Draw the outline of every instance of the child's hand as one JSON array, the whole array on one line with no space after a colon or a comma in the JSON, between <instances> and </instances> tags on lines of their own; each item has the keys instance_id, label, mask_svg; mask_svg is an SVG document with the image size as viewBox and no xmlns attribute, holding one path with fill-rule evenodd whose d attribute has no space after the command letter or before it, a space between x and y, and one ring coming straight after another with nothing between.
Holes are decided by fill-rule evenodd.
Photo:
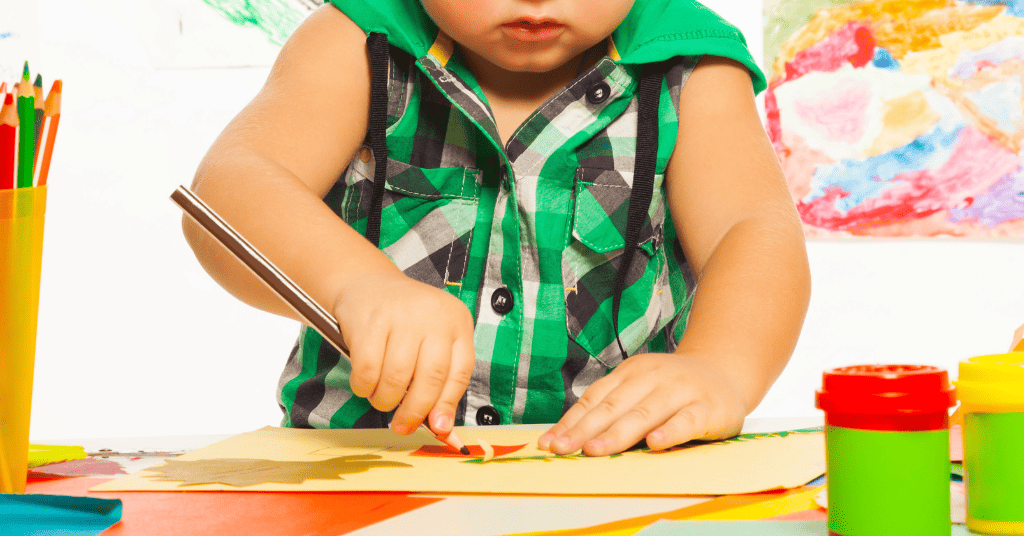
<instances>
[{"instance_id":1,"label":"child's hand","mask_svg":"<svg viewBox=\"0 0 1024 536\"><path fill-rule=\"evenodd\" d=\"M350 382L354 395L369 399L373 407L381 411L397 409L390 427L402 436L411 433L429 416L431 429L443 437L452 429L456 408L470 380L475 360L473 340L473 320L467 307L454 296L397 272L367 274L349 281L337 295L333 310L350 351L352 367Z\"/></svg>"},{"instance_id":2,"label":"child's hand","mask_svg":"<svg viewBox=\"0 0 1024 536\"><path fill-rule=\"evenodd\" d=\"M610 373L590 386L579 400L550 430L539 438L539 448L558 454L568 454L582 449L585 454L595 456L614 454L629 448L644 438L651 449L664 449L694 439L720 439L734 436L741 430L746 413L745 400L735 380L707 359L698 358L691 354L640 354L628 358Z\"/></svg>"},{"instance_id":3,"label":"child's hand","mask_svg":"<svg viewBox=\"0 0 1024 536\"><path fill-rule=\"evenodd\" d=\"M1024 348L1018 350L1017 348L1021 343L1022 339L1024 339L1024 325L1020 325L1015 331L1013 336L1013 340L1010 347L1010 351L1020 351L1024 350Z\"/></svg>"}]
</instances>

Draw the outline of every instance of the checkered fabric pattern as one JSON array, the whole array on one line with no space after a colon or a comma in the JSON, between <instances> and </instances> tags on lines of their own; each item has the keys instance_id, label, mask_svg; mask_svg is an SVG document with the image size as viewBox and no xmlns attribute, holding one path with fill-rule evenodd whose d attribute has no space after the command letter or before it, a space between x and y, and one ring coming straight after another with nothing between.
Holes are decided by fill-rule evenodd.
<instances>
[{"instance_id":1,"label":"checkered fabric pattern","mask_svg":"<svg viewBox=\"0 0 1024 536\"><path fill-rule=\"evenodd\" d=\"M387 180L383 203L380 247L408 276L447 291L462 300L475 317L476 367L456 416L456 425L499 421L504 424L555 422L593 382L622 362L612 322L612 295L623 250L636 147L638 66L618 64L609 39L609 54L535 111L502 147L491 109L457 49L448 40L418 59L392 46L389 77ZM622 341L629 354L673 350L685 327L694 282L672 225L663 187L664 171L676 142L679 91L699 57L679 56L669 62L659 104L659 147L649 223L640 232L640 248L623 292L619 321ZM349 391L349 364L313 330L303 326L280 379L278 398L285 426L328 428L385 427L391 418ZM355 229L364 234L373 186L374 160L355 157L324 201ZM491 305L495 292L511 293L512 308L505 312ZM607 98L593 98L593 89L603 84Z\"/></svg>"}]
</instances>

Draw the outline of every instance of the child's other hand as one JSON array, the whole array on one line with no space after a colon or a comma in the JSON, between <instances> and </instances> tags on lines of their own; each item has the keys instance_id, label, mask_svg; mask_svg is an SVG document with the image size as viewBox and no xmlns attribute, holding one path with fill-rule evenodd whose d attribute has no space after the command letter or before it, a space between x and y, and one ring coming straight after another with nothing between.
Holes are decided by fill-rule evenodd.
<instances>
[{"instance_id":1,"label":"child's other hand","mask_svg":"<svg viewBox=\"0 0 1024 536\"><path fill-rule=\"evenodd\" d=\"M1017 347L1021 342L1024 337L1024 325L1021 325L1015 330L1012 343L1009 351L1020 351L1024 350L1024 348L1018 350Z\"/></svg>"},{"instance_id":2,"label":"child's other hand","mask_svg":"<svg viewBox=\"0 0 1024 536\"><path fill-rule=\"evenodd\" d=\"M628 358L610 373L590 386L579 400L550 430L539 438L539 448L558 454L568 454L582 449L586 455L601 456L621 452L645 438L650 449L664 449L695 439L720 439L734 436L740 431L747 413L742 392L736 381L707 359L698 358L691 354L640 354Z\"/></svg>"},{"instance_id":3,"label":"child's other hand","mask_svg":"<svg viewBox=\"0 0 1024 536\"><path fill-rule=\"evenodd\" d=\"M368 274L349 281L336 296L333 309L343 336L349 348L352 367L350 382L354 395L369 399L373 407L381 411L397 409L390 427L402 436L411 433L429 416L430 428L444 438L452 429L456 408L470 380L475 360L473 340L473 321L467 306L450 294L396 272Z\"/></svg>"}]
</instances>

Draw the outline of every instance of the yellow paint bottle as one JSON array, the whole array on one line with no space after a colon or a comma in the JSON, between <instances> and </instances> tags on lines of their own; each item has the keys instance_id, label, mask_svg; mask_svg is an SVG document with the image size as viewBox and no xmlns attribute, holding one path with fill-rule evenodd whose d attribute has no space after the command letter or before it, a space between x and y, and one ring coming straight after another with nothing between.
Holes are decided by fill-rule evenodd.
<instances>
[{"instance_id":1,"label":"yellow paint bottle","mask_svg":"<svg viewBox=\"0 0 1024 536\"><path fill-rule=\"evenodd\" d=\"M963 416L964 474L967 496L967 527L974 533L1001 535L1024 535L1024 352L1005 353L971 358L959 364L959 379L954 382L961 404L960 411Z\"/></svg>"}]
</instances>

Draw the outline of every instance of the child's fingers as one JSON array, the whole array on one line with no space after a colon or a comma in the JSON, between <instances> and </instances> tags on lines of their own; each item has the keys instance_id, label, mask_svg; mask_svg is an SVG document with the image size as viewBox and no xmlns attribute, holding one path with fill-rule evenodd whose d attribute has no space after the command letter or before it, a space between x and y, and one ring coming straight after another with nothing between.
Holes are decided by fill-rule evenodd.
<instances>
[{"instance_id":1,"label":"child's fingers","mask_svg":"<svg viewBox=\"0 0 1024 536\"><path fill-rule=\"evenodd\" d=\"M583 448L584 444L606 431L618 420L624 415L640 407L638 405L649 393L647 386L636 386L623 388L625 384L621 384L600 399L592 398L586 403L588 410L563 434L550 443L551 452L558 454L568 454ZM652 415L642 415L645 420L651 420ZM580 404L584 403L585 398L581 397Z\"/></svg>"},{"instance_id":2,"label":"child's fingers","mask_svg":"<svg viewBox=\"0 0 1024 536\"><path fill-rule=\"evenodd\" d=\"M415 370L407 392L392 420L392 429L402 435L413 432L424 420L437 401L449 375L451 356L451 341L446 339L437 337L428 337L423 340L416 357Z\"/></svg>"},{"instance_id":3,"label":"child's fingers","mask_svg":"<svg viewBox=\"0 0 1024 536\"><path fill-rule=\"evenodd\" d=\"M603 432L599 432L593 439L585 442L582 446L584 453L590 456L604 456L624 451L637 443L642 439L653 429L669 420L679 406L678 395L663 389L652 393L631 407L627 411L617 418Z\"/></svg>"},{"instance_id":4,"label":"child's fingers","mask_svg":"<svg viewBox=\"0 0 1024 536\"><path fill-rule=\"evenodd\" d=\"M471 378L475 360L475 350L471 331L467 335L458 338L451 344L450 366L447 378L433 409L430 413L431 420L430 425L435 432L446 432L450 430L458 404L465 392ZM447 418L447 427L438 428L437 420L442 417Z\"/></svg>"},{"instance_id":5,"label":"child's fingers","mask_svg":"<svg viewBox=\"0 0 1024 536\"><path fill-rule=\"evenodd\" d=\"M342 335L349 347L351 365L350 382L351 389L356 396L363 398L369 398L375 391L381 375L387 339L387 331L378 326L373 325L360 327L360 329L355 330L360 336L350 336L346 333L345 326L341 325Z\"/></svg>"},{"instance_id":6,"label":"child's fingers","mask_svg":"<svg viewBox=\"0 0 1024 536\"><path fill-rule=\"evenodd\" d=\"M551 429L540 437L538 441L538 447L543 450L553 451L551 443L564 435L599 402L618 385L610 376L606 376L594 382L582 396L563 416Z\"/></svg>"},{"instance_id":7,"label":"child's fingers","mask_svg":"<svg viewBox=\"0 0 1024 536\"><path fill-rule=\"evenodd\" d=\"M649 448L656 450L668 448L694 439L706 437L707 433L706 425L707 417L706 413L699 411L695 404L690 404L677 411L673 416L656 429L647 434L646 441Z\"/></svg>"},{"instance_id":8,"label":"child's fingers","mask_svg":"<svg viewBox=\"0 0 1024 536\"><path fill-rule=\"evenodd\" d=\"M400 328L391 331L388 337L380 377L375 390L368 398L374 408L386 412L395 409L403 399L409 386L414 370L421 339L404 333Z\"/></svg>"}]
</instances>

